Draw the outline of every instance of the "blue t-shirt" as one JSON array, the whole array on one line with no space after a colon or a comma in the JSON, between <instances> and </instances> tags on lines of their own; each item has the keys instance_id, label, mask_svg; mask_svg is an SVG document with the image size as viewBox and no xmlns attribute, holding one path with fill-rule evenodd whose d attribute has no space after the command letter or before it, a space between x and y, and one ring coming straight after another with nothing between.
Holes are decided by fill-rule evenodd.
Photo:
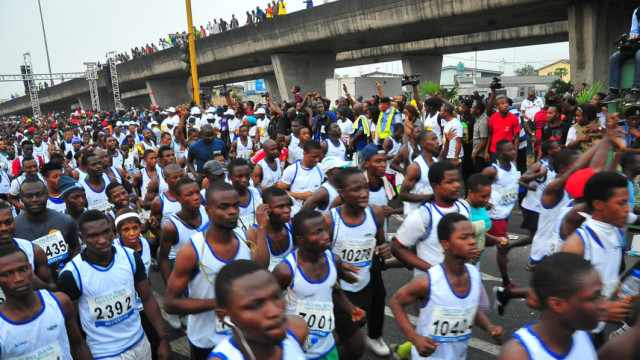
<instances>
[{"instance_id":1,"label":"blue t-shirt","mask_svg":"<svg viewBox=\"0 0 640 360\"><path fill-rule=\"evenodd\" d=\"M207 161L212 160L215 155L222 155L227 159L227 150L225 145L222 141L218 139L214 139L212 143L208 145L203 142L203 140L199 140L193 144L189 148L189 159L195 159L196 169L199 173Z\"/></svg>"},{"instance_id":2,"label":"blue t-shirt","mask_svg":"<svg viewBox=\"0 0 640 360\"><path fill-rule=\"evenodd\" d=\"M365 133L364 135L364 131L363 122L359 120L357 129L353 136L358 133L357 132L363 131L363 133L356 143L356 150L360 152L363 148L367 146L367 137ZM369 121L366 119L362 120L365 121Z\"/></svg>"},{"instance_id":3,"label":"blue t-shirt","mask_svg":"<svg viewBox=\"0 0 640 360\"><path fill-rule=\"evenodd\" d=\"M331 111L325 111L325 113L328 117L328 120L324 122L324 125L319 126L317 132L314 134L312 134L312 138L317 141L320 142L326 140L329 136L325 133L327 132L322 133L322 126L326 127L330 122L336 122L338 121L337 117L335 113ZM315 115L313 118L312 128L314 124L315 126L316 119L318 115Z\"/></svg>"}]
</instances>

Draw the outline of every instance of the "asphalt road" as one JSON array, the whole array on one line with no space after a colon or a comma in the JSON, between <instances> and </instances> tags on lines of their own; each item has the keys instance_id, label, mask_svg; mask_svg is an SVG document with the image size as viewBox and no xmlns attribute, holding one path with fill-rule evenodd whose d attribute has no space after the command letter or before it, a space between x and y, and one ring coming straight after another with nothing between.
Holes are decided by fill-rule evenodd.
<instances>
[{"instance_id":1,"label":"asphalt road","mask_svg":"<svg viewBox=\"0 0 640 360\"><path fill-rule=\"evenodd\" d=\"M500 285L499 272L495 259L495 248L487 248L482 262L483 284L489 295L491 307L486 313L489 319L496 325L502 326L505 332L505 339L509 339L514 332L521 327L536 319L538 315L535 311L527 307L524 300L514 300L509 303L504 316L499 316L493 308L494 301L492 291L492 287ZM473 331L468 352L468 359L478 360L495 359L501 348L493 343L488 335L477 326ZM525 270L525 266L528 260L530 246L513 249L510 253L509 269L512 282L518 286L527 287L532 273ZM399 288L411 280L412 272L405 269L389 269L384 272L383 276L387 291L387 302ZM389 308L387 308L384 329L384 339L388 344L405 342L406 338L395 321ZM174 351L174 359L178 360L189 359L188 341L184 332L172 330L175 338L172 342L172 347ZM516 209L510 218L508 229L509 234L521 235L527 231L520 229L521 218L520 211ZM152 287L158 298L162 301L160 294L164 294L164 285L158 272L152 272L151 277ZM389 224L389 232L395 232L400 222L392 218ZM367 348L363 359L381 359ZM406 309L411 315L417 315L416 308L411 306ZM627 265L633 264L632 259L627 259Z\"/></svg>"}]
</instances>

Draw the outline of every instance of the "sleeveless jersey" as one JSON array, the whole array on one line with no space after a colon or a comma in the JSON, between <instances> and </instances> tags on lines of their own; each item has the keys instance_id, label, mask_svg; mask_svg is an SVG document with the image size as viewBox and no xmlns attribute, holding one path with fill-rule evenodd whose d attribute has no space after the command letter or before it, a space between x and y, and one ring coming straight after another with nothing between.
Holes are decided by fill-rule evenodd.
<instances>
[{"instance_id":1,"label":"sleeveless jersey","mask_svg":"<svg viewBox=\"0 0 640 360\"><path fill-rule=\"evenodd\" d=\"M246 146L242 144L241 138L236 139L236 157L248 160L250 159L253 153L253 142L250 136L247 137L247 142Z\"/></svg>"},{"instance_id":2,"label":"sleeveless jersey","mask_svg":"<svg viewBox=\"0 0 640 360\"><path fill-rule=\"evenodd\" d=\"M262 171L262 179L259 185L263 187L269 187L279 182L282 175L282 168L280 159L276 157L275 161L276 165L276 170L272 169L265 159L260 160L257 164L257 166L260 166Z\"/></svg>"},{"instance_id":3,"label":"sleeveless jersey","mask_svg":"<svg viewBox=\"0 0 640 360\"><path fill-rule=\"evenodd\" d=\"M240 212L238 220L238 227L245 231L247 230L255 224L257 224L256 215L256 210L259 205L262 204L261 194L259 190L255 188L249 187L247 189L249 193L249 201L246 206L240 205Z\"/></svg>"},{"instance_id":4,"label":"sleeveless jersey","mask_svg":"<svg viewBox=\"0 0 640 360\"><path fill-rule=\"evenodd\" d=\"M292 251L295 245L293 239L291 227L291 223L285 223L284 227L288 237L288 242L287 246L284 250L280 249L275 250L271 242L271 240L267 232L267 242L269 249L270 256L269 271L271 271Z\"/></svg>"},{"instance_id":5,"label":"sleeveless jersey","mask_svg":"<svg viewBox=\"0 0 640 360\"><path fill-rule=\"evenodd\" d=\"M482 285L480 272L474 265L465 264L470 280L470 287L468 293L464 296L457 295L453 290L442 265L432 267L427 271L429 278L424 280L429 282L429 299L420 310L416 327L416 332L422 336L427 336L441 344L429 358L420 356L416 348L412 346L412 359L446 360L467 358L468 341L470 337L479 303Z\"/></svg>"},{"instance_id":6,"label":"sleeveless jersey","mask_svg":"<svg viewBox=\"0 0 640 360\"><path fill-rule=\"evenodd\" d=\"M124 156L123 155L119 149L116 149L116 155L114 156L112 156L112 165L113 167L122 168L124 160Z\"/></svg>"},{"instance_id":7,"label":"sleeveless jersey","mask_svg":"<svg viewBox=\"0 0 640 360\"><path fill-rule=\"evenodd\" d=\"M330 157L328 156L336 157L342 160L344 160L346 155L346 146L342 140L340 138L338 141L338 146L334 145L332 141L329 139L324 140L327 144L327 150L325 154L325 157Z\"/></svg>"},{"instance_id":8,"label":"sleeveless jersey","mask_svg":"<svg viewBox=\"0 0 640 360\"><path fill-rule=\"evenodd\" d=\"M161 210L162 214L161 223L161 228L163 228L165 224L169 221L169 218L177 212L181 210L181 206L177 199L176 200L172 200L167 197L166 193L160 193Z\"/></svg>"},{"instance_id":9,"label":"sleeveless jersey","mask_svg":"<svg viewBox=\"0 0 640 360\"><path fill-rule=\"evenodd\" d=\"M141 245L141 251L137 254L139 254L145 267L145 272L148 277L151 264L151 250L150 245L147 239L140 237L139 241ZM136 302L138 311L142 311L144 310L143 306L142 301L136 293ZM113 241L115 245L123 246L121 238L118 238Z\"/></svg>"},{"instance_id":10,"label":"sleeveless jersey","mask_svg":"<svg viewBox=\"0 0 640 360\"><path fill-rule=\"evenodd\" d=\"M6 171L3 169L4 170L0 170L0 194L8 194L10 190L11 181Z\"/></svg>"},{"instance_id":11,"label":"sleeveless jersey","mask_svg":"<svg viewBox=\"0 0 640 360\"><path fill-rule=\"evenodd\" d=\"M558 359L569 360L594 360L598 359L594 346L589 333L585 331L577 331L572 334L572 343L571 348L566 355L557 354L551 351L548 347L531 328L529 324L527 326L516 331L513 336L526 350L529 356L530 360L554 360Z\"/></svg>"},{"instance_id":12,"label":"sleeveless jersey","mask_svg":"<svg viewBox=\"0 0 640 360\"><path fill-rule=\"evenodd\" d=\"M352 264L360 268L359 274L354 274L358 281L352 284L342 280L340 282L340 286L343 290L353 292L358 292L368 285L370 281L370 270L373 257L375 253L377 226L376 220L370 205L364 210L365 218L361 224L353 226L348 225L343 221L338 207L331 209L331 215L333 226L332 251L341 257L343 262Z\"/></svg>"},{"instance_id":13,"label":"sleeveless jersey","mask_svg":"<svg viewBox=\"0 0 640 360\"><path fill-rule=\"evenodd\" d=\"M555 206L548 208L539 203L541 209L538 221L538 229L534 236L531 248L530 259L537 262L546 256L553 254L553 249L556 247L559 234L559 231L555 233L556 227L554 226L558 221L559 218L563 219L570 208L568 206L571 201L570 195L565 191L563 191L563 196ZM558 231L560 224L558 224Z\"/></svg>"},{"instance_id":14,"label":"sleeveless jersey","mask_svg":"<svg viewBox=\"0 0 640 360\"><path fill-rule=\"evenodd\" d=\"M87 177L89 175L78 167L76 167L75 170L78 174L78 181L82 183Z\"/></svg>"},{"instance_id":15,"label":"sleeveless jersey","mask_svg":"<svg viewBox=\"0 0 640 360\"><path fill-rule=\"evenodd\" d=\"M33 155L34 157L38 156L42 158L43 159L48 158L48 145L45 143L41 143L40 147L36 146L34 142L33 147Z\"/></svg>"},{"instance_id":16,"label":"sleeveless jersey","mask_svg":"<svg viewBox=\"0 0 640 360\"><path fill-rule=\"evenodd\" d=\"M63 212L61 211L66 210L66 205L63 200L61 196L53 198L54 197L49 196L47 202L47 208L58 212Z\"/></svg>"},{"instance_id":17,"label":"sleeveless jersey","mask_svg":"<svg viewBox=\"0 0 640 360\"><path fill-rule=\"evenodd\" d=\"M164 169L160 169L160 172L156 173L158 174L159 181L158 186L158 194L166 192L168 189L168 185L165 180L163 170Z\"/></svg>"},{"instance_id":18,"label":"sleeveless jersey","mask_svg":"<svg viewBox=\"0 0 640 360\"><path fill-rule=\"evenodd\" d=\"M392 143L392 148L387 154L388 156L392 156L397 154L402 146L402 141L396 141L393 137L389 137ZM387 174L395 174L398 172L390 168L390 166L392 160L388 160L387 162L387 166L385 172Z\"/></svg>"},{"instance_id":19,"label":"sleeveless jersey","mask_svg":"<svg viewBox=\"0 0 640 360\"><path fill-rule=\"evenodd\" d=\"M559 216L555 219L553 223L552 234L552 243L548 254L552 254L560 251L564 244L565 240L561 235L562 231L562 225L565 218L569 212L573 209L574 205L574 200L570 200L559 212Z\"/></svg>"},{"instance_id":20,"label":"sleeveless jersey","mask_svg":"<svg viewBox=\"0 0 640 360\"><path fill-rule=\"evenodd\" d=\"M156 175L153 177L150 176L146 168L146 167L141 170L141 185L140 185L142 200L146 196L147 188L152 179L158 176L161 172L162 171L158 165L156 165Z\"/></svg>"},{"instance_id":21,"label":"sleeveless jersey","mask_svg":"<svg viewBox=\"0 0 640 360\"><path fill-rule=\"evenodd\" d=\"M584 247L583 258L591 262L600 275L603 285L602 293L607 298L614 294L617 288L619 281L619 273L623 257L623 253L625 240L621 229L589 218L583 222L582 226L574 231L581 237ZM600 224L599 228L606 227L610 231L602 232L596 232L598 222Z\"/></svg>"},{"instance_id":22,"label":"sleeveless jersey","mask_svg":"<svg viewBox=\"0 0 640 360\"><path fill-rule=\"evenodd\" d=\"M328 181L322 183L321 187L325 188L328 194L328 200L327 205L325 209L316 208L315 210L323 214L329 212L329 207L333 200L339 196L339 194L336 188Z\"/></svg>"},{"instance_id":23,"label":"sleeveless jersey","mask_svg":"<svg viewBox=\"0 0 640 360\"><path fill-rule=\"evenodd\" d=\"M492 220L500 220L508 218L518 198L518 192L519 186L518 181L521 173L516 169L516 164L512 162L510 171L503 168L496 163L492 164L497 172L496 178L492 185L491 198L490 202L493 204L493 208L487 211Z\"/></svg>"},{"instance_id":24,"label":"sleeveless jersey","mask_svg":"<svg viewBox=\"0 0 640 360\"><path fill-rule=\"evenodd\" d=\"M201 220L200 224L198 228L194 228L190 225L187 224L180 218L175 214L172 214L169 219L170 222L172 222L176 229L177 236L177 240L176 244L172 245L168 258L173 261L176 258L177 254L184 244L188 243L190 238L194 235L208 228L209 224L209 219L206 213L204 206L201 205L199 209Z\"/></svg>"},{"instance_id":25,"label":"sleeveless jersey","mask_svg":"<svg viewBox=\"0 0 640 360\"><path fill-rule=\"evenodd\" d=\"M542 167L547 169L547 174L540 178L535 179L529 184L537 184L537 187L535 191L528 190L522 202L521 206L526 209L534 212L541 213L542 209L541 201L544 190L549 183L554 180L556 175L555 171L549 168L549 160L541 159Z\"/></svg>"},{"instance_id":26,"label":"sleeveless jersey","mask_svg":"<svg viewBox=\"0 0 640 360\"><path fill-rule=\"evenodd\" d=\"M324 252L328 268L326 277L320 281L309 281L297 263L295 251L291 253L283 260L289 267L292 274L292 283L284 292L286 302L285 311L287 315L298 315L306 321L309 328L309 335L317 337L318 341L306 354L306 359L319 359L329 353L335 346L335 342L332 332L335 328L332 293L338 277L333 255L329 249Z\"/></svg>"},{"instance_id":27,"label":"sleeveless jersey","mask_svg":"<svg viewBox=\"0 0 640 360\"><path fill-rule=\"evenodd\" d=\"M36 292L42 304L42 310L31 319L23 322L14 322L0 313L0 356L3 359L41 359L72 360L65 322L64 312L58 300L48 290L40 290Z\"/></svg>"},{"instance_id":28,"label":"sleeveless jersey","mask_svg":"<svg viewBox=\"0 0 640 360\"><path fill-rule=\"evenodd\" d=\"M290 138L290 142L288 147L290 150L298 146L300 142L299 138L297 137L292 133L291 132Z\"/></svg>"},{"instance_id":29,"label":"sleeveless jersey","mask_svg":"<svg viewBox=\"0 0 640 360\"><path fill-rule=\"evenodd\" d=\"M13 241L16 245L26 253L29 262L32 266L32 271L35 271L34 248L34 244L29 241L17 238L14 238ZM1 288L0 291L0 304L5 303L6 298Z\"/></svg>"},{"instance_id":30,"label":"sleeveless jersey","mask_svg":"<svg viewBox=\"0 0 640 360\"><path fill-rule=\"evenodd\" d=\"M228 360L245 360L244 356L240 350L238 344L236 344L232 337L229 337L214 348L212 352L209 356L209 358L217 357ZM295 360L304 359L305 355L301 347L294 334L287 328L287 337L279 344L282 349L282 360Z\"/></svg>"},{"instance_id":31,"label":"sleeveless jersey","mask_svg":"<svg viewBox=\"0 0 640 360\"><path fill-rule=\"evenodd\" d=\"M423 154L421 154L415 158L414 163L418 165L420 169L420 177L413 187L408 193L423 195L428 194L432 194L433 192L428 176L429 172L429 166L426 161ZM406 217L412 211L420 207L420 203L404 201L404 216ZM437 158L433 158L433 162L437 162Z\"/></svg>"},{"instance_id":32,"label":"sleeveless jersey","mask_svg":"<svg viewBox=\"0 0 640 360\"><path fill-rule=\"evenodd\" d=\"M383 185L376 191L370 189L369 202L369 204L381 206L387 206L389 200L384 189L384 185ZM387 235L387 231L388 219L385 219L384 224L384 231Z\"/></svg>"},{"instance_id":33,"label":"sleeveless jersey","mask_svg":"<svg viewBox=\"0 0 640 360\"><path fill-rule=\"evenodd\" d=\"M87 334L86 340L94 358L113 357L137 345L145 336L136 306L134 281L135 265L133 254L133 250L118 246L114 246L114 257L112 263L106 268L100 268L83 260L80 253L65 266L64 271L72 271L82 295L78 300L78 306L82 328Z\"/></svg>"},{"instance_id":34,"label":"sleeveless jersey","mask_svg":"<svg viewBox=\"0 0 640 360\"><path fill-rule=\"evenodd\" d=\"M117 170L119 169L114 166L112 166L108 169L110 173L113 176L117 182L121 184L123 183L122 178L119 171Z\"/></svg>"},{"instance_id":35,"label":"sleeveless jersey","mask_svg":"<svg viewBox=\"0 0 640 360\"><path fill-rule=\"evenodd\" d=\"M321 186L324 176L318 166L311 168L306 168L301 165L301 161L296 161L294 165L295 173L292 181L290 185L290 191L296 193L309 191L313 192ZM298 213L302 206L304 200L296 199L292 208L291 217Z\"/></svg>"},{"instance_id":36,"label":"sleeveless jersey","mask_svg":"<svg viewBox=\"0 0 640 360\"><path fill-rule=\"evenodd\" d=\"M212 249L207 242L204 235L204 230L192 236L190 241L197 255L199 267L197 272L190 281L188 285L189 297L197 299L215 299L215 295L214 286L217 273L228 263L235 260L244 259L251 259L249 247L245 244L246 238L240 237L238 232L234 231L235 236L238 241L238 250L234 258L228 261L221 260L214 254ZM189 314L188 318L187 335L190 342L194 345L200 348L213 348L227 337L232 334L231 328L218 319L214 310L195 314Z\"/></svg>"},{"instance_id":37,"label":"sleeveless jersey","mask_svg":"<svg viewBox=\"0 0 640 360\"><path fill-rule=\"evenodd\" d=\"M425 239L417 243L416 248L417 256L421 259L434 266L441 263L444 259L444 252L441 246L439 238L438 239L437 228L440 220L445 214L452 213L458 213L470 219L471 217L470 211L465 204L460 201L456 201L452 207L448 208L443 208L439 207L432 202L421 205L430 214L430 223L428 233ZM422 270L414 269L414 277L423 273Z\"/></svg>"},{"instance_id":38,"label":"sleeveless jersey","mask_svg":"<svg viewBox=\"0 0 640 360\"><path fill-rule=\"evenodd\" d=\"M102 177L104 184L103 188L99 191L95 191L88 183L86 177L81 183L85 190L87 201L89 211L90 210L97 209L95 210L105 211L111 208L112 205L109 203L108 198L105 191L107 186L110 182L110 180L107 174L103 174Z\"/></svg>"}]
</instances>

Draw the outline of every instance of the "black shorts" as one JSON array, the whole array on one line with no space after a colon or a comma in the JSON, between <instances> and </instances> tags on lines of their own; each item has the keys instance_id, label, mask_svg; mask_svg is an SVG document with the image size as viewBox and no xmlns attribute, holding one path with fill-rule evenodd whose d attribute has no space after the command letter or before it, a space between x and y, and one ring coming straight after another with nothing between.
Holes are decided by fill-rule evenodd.
<instances>
[{"instance_id":1,"label":"black shorts","mask_svg":"<svg viewBox=\"0 0 640 360\"><path fill-rule=\"evenodd\" d=\"M334 313L336 325L334 329L341 341L345 341L349 339L359 330L359 326L353 322L351 314L341 308L334 307ZM344 291L351 303L368 312L371 307L372 296L371 287L371 282L364 288L357 292Z\"/></svg>"},{"instance_id":2,"label":"black shorts","mask_svg":"<svg viewBox=\"0 0 640 360\"><path fill-rule=\"evenodd\" d=\"M539 213L525 209L525 208L521 207L523 219L521 226L521 228L526 229L530 232L530 235L534 235L536 233L538 225Z\"/></svg>"}]
</instances>

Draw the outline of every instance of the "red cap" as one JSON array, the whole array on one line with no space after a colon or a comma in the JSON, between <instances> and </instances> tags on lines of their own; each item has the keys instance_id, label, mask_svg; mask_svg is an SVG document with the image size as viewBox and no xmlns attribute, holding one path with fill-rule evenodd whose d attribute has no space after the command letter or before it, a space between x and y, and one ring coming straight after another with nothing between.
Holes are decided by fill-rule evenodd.
<instances>
[{"instance_id":1,"label":"red cap","mask_svg":"<svg viewBox=\"0 0 640 360\"><path fill-rule=\"evenodd\" d=\"M107 121L103 121L102 124L103 127L107 127L108 126L108 122Z\"/></svg>"},{"instance_id":2,"label":"red cap","mask_svg":"<svg viewBox=\"0 0 640 360\"><path fill-rule=\"evenodd\" d=\"M57 124L54 123L54 125L53 123L51 127L55 129L56 127L57 129Z\"/></svg>"},{"instance_id":3,"label":"red cap","mask_svg":"<svg viewBox=\"0 0 640 360\"><path fill-rule=\"evenodd\" d=\"M33 132L37 130L35 127L30 127L27 129L31 132Z\"/></svg>"},{"instance_id":4,"label":"red cap","mask_svg":"<svg viewBox=\"0 0 640 360\"><path fill-rule=\"evenodd\" d=\"M589 168L585 168L577 171L569 177L565 186L565 189L573 198L578 199L583 197L584 193L584 188L586 183L595 173L594 169Z\"/></svg>"}]
</instances>

